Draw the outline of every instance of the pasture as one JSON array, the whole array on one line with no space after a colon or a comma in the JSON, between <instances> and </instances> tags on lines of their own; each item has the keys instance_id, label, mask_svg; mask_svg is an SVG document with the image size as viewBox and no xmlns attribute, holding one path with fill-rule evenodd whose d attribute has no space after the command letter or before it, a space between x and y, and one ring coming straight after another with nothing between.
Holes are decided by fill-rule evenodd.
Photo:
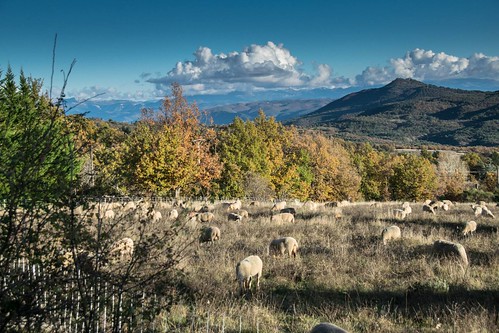
<instances>
[{"instance_id":1,"label":"pasture","mask_svg":"<svg viewBox=\"0 0 499 333\"><path fill-rule=\"evenodd\" d=\"M345 203L337 205L289 202L285 208L294 208L294 221L271 219L279 211L272 211L273 203L263 202L255 204L243 199L241 207L233 207L228 203L192 202L183 207L175 206L170 202L143 205L126 209L120 204L111 205L116 216L108 217L100 212L89 214L83 209L79 211L79 219L89 221L86 225L90 234L107 234L113 242L127 237L133 240L135 251L125 258L115 258L112 264L104 265L99 277L111 276L120 277L136 274L134 292L139 296L126 304L126 282L118 286L120 303L115 303L114 293L108 291L107 296L114 301L106 305L106 287L94 285L105 293L96 299L97 312L117 313L119 322L112 327L121 331L184 332L292 332L305 333L320 322L331 322L351 332L499 332L499 221L495 218L475 215L469 203L457 203L447 211L436 209L435 214L423 211L423 203L410 203L413 212L401 217L396 210L402 208L402 202L380 203ZM138 305L146 310L145 304L156 300L155 292L171 278L164 278L153 286L137 282L149 272L161 271L161 267L179 269L183 274L172 276L176 286L181 286L174 303L153 315L131 309L131 319L126 319L124 308ZM264 261L259 291L253 286L250 292L241 295L236 277L236 263L251 255L257 255ZM464 245L470 265L465 265L458 257L436 255L433 251L433 243L441 238ZM271 241L283 237L292 237L297 240L299 247L296 258L288 255L269 255L268 248ZM76 311L75 319L59 320L60 330L79 331L71 322L78 320L78 309L61 307L65 314ZM215 225L220 231L220 238L199 243L204 228ZM382 230L390 226L399 226L402 237L387 240L383 245ZM462 229L469 220L476 220L477 230L463 237ZM97 320L97 331L108 331L105 324L117 320L105 317ZM233 220L228 217L231 212L239 212L247 211L241 219ZM194 211L203 208L211 213L199 218ZM112 241L102 253L113 253ZM499 211L495 205L488 206L496 216ZM178 210L178 217L170 212Z\"/></svg>"},{"instance_id":2,"label":"pasture","mask_svg":"<svg viewBox=\"0 0 499 333\"><path fill-rule=\"evenodd\" d=\"M402 207L402 203L354 203L339 207L327 207L321 204L315 210L301 204L287 204L296 208L295 222L276 224L271 221L271 202L254 206L244 201L242 207L250 216L240 221L228 221L226 206L216 205L213 212L216 218L209 224L220 228L221 238L212 244L192 245L190 254L182 266L186 273L184 282L189 289L189 298L173 306L171 312L162 314L157 318L160 331L168 332L307 332L316 324L323 321L332 322L351 332L497 332L499 328L498 308L499 304L499 222L495 219L474 216L470 204L457 204L448 211L437 210L435 215L423 211L421 203L411 203L412 213L402 220L394 218L393 209ZM259 255L263 261L263 277L258 290L240 296L235 276L235 263L250 255ZM432 244L440 238L461 243L466 250L470 264L465 267L457 258L436 256L432 251ZM294 258L267 256L267 247L274 238L293 236L299 243L298 257ZM380 234L384 228L392 225L400 226L402 237L383 245ZM470 220L476 220L478 225L475 235L462 237L458 229ZM191 229L196 231L204 225L199 223Z\"/></svg>"}]
</instances>

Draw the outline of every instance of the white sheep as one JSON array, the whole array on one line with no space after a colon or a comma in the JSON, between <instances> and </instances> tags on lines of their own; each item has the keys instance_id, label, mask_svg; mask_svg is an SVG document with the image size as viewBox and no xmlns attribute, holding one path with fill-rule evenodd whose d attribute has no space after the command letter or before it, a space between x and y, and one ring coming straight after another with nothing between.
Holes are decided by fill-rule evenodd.
<instances>
[{"instance_id":1,"label":"white sheep","mask_svg":"<svg viewBox=\"0 0 499 333\"><path fill-rule=\"evenodd\" d=\"M109 251L110 255L114 256L119 255L120 260L122 260L125 258L130 258L133 256L134 248L134 243L132 239L127 237L121 239L114 243L110 252Z\"/></svg>"},{"instance_id":2,"label":"white sheep","mask_svg":"<svg viewBox=\"0 0 499 333\"><path fill-rule=\"evenodd\" d=\"M215 217L215 216L213 213L209 212L205 212L203 213L198 213L197 216L198 221L204 223L208 223L213 221Z\"/></svg>"},{"instance_id":3,"label":"white sheep","mask_svg":"<svg viewBox=\"0 0 499 333\"><path fill-rule=\"evenodd\" d=\"M454 203L450 200L443 200L441 201L449 207L449 208L454 206Z\"/></svg>"},{"instance_id":4,"label":"white sheep","mask_svg":"<svg viewBox=\"0 0 499 333\"><path fill-rule=\"evenodd\" d=\"M294 215L290 213L280 213L272 216L271 217L271 221L277 224L286 223L293 223L295 220Z\"/></svg>"},{"instance_id":5,"label":"white sheep","mask_svg":"<svg viewBox=\"0 0 499 333\"><path fill-rule=\"evenodd\" d=\"M403 209L393 209L393 216L397 219L398 219L402 220L406 218L406 211Z\"/></svg>"},{"instance_id":6,"label":"white sheep","mask_svg":"<svg viewBox=\"0 0 499 333\"><path fill-rule=\"evenodd\" d=\"M280 211L280 210L285 208L286 206L286 201L281 201L276 203L272 206L271 211Z\"/></svg>"},{"instance_id":7,"label":"white sheep","mask_svg":"<svg viewBox=\"0 0 499 333\"><path fill-rule=\"evenodd\" d=\"M312 201L307 201L303 204L302 208L306 210L313 211L317 210L318 204Z\"/></svg>"},{"instance_id":8,"label":"white sheep","mask_svg":"<svg viewBox=\"0 0 499 333\"><path fill-rule=\"evenodd\" d=\"M469 233L469 234L473 234L476 230L477 226L477 223L474 221L467 221L462 231L462 235L465 236Z\"/></svg>"},{"instance_id":9,"label":"white sheep","mask_svg":"<svg viewBox=\"0 0 499 333\"><path fill-rule=\"evenodd\" d=\"M123 210L126 211L135 210L137 208L135 202L131 201L128 202L124 205Z\"/></svg>"},{"instance_id":10,"label":"white sheep","mask_svg":"<svg viewBox=\"0 0 499 333\"><path fill-rule=\"evenodd\" d=\"M295 259L298 249L298 242L292 237L282 237L284 238L280 238L272 240L269 246L268 251L269 249L269 254L275 255L279 255L280 254L281 256L287 253L289 257L293 256Z\"/></svg>"},{"instance_id":11,"label":"white sheep","mask_svg":"<svg viewBox=\"0 0 499 333\"><path fill-rule=\"evenodd\" d=\"M480 216L482 213L482 207L478 205L472 204L471 205L472 210L473 208L474 216L476 217Z\"/></svg>"},{"instance_id":12,"label":"white sheep","mask_svg":"<svg viewBox=\"0 0 499 333\"><path fill-rule=\"evenodd\" d=\"M488 217L495 218L494 214L485 206L483 207L482 208L482 215Z\"/></svg>"},{"instance_id":13,"label":"white sheep","mask_svg":"<svg viewBox=\"0 0 499 333\"><path fill-rule=\"evenodd\" d=\"M244 218L248 218L249 216L249 215L248 211L244 210L240 210L236 213L239 215Z\"/></svg>"},{"instance_id":14,"label":"white sheep","mask_svg":"<svg viewBox=\"0 0 499 333\"><path fill-rule=\"evenodd\" d=\"M314 326L310 332L311 333L348 333L347 331L342 328L330 323L323 322Z\"/></svg>"},{"instance_id":15,"label":"white sheep","mask_svg":"<svg viewBox=\"0 0 499 333\"><path fill-rule=\"evenodd\" d=\"M234 213L229 213L228 216L228 221L235 221L239 222L242 221L242 216L238 214Z\"/></svg>"},{"instance_id":16,"label":"white sheep","mask_svg":"<svg viewBox=\"0 0 499 333\"><path fill-rule=\"evenodd\" d=\"M402 208L404 211L406 216L412 213L412 209L409 203L410 202L404 202L402 206Z\"/></svg>"},{"instance_id":17,"label":"white sheep","mask_svg":"<svg viewBox=\"0 0 499 333\"><path fill-rule=\"evenodd\" d=\"M433 253L440 255L453 256L457 256L463 263L466 267L468 264L468 260L466 252L464 247L460 244L445 240L436 240L433 245Z\"/></svg>"},{"instance_id":18,"label":"white sheep","mask_svg":"<svg viewBox=\"0 0 499 333\"><path fill-rule=\"evenodd\" d=\"M218 227L212 226L208 226L210 227L203 228L199 241L201 243L208 242L212 243L215 241L220 239L220 230Z\"/></svg>"},{"instance_id":19,"label":"white sheep","mask_svg":"<svg viewBox=\"0 0 499 333\"><path fill-rule=\"evenodd\" d=\"M111 220L113 220L115 217L115 212L113 210L109 209L110 210L106 210L104 214L104 219Z\"/></svg>"},{"instance_id":20,"label":"white sheep","mask_svg":"<svg viewBox=\"0 0 499 333\"><path fill-rule=\"evenodd\" d=\"M237 201L228 204L228 206L227 210L229 211L233 211L241 209L242 205L242 201L241 203L240 199L235 200Z\"/></svg>"},{"instance_id":21,"label":"white sheep","mask_svg":"<svg viewBox=\"0 0 499 333\"><path fill-rule=\"evenodd\" d=\"M237 263L236 268L236 277L239 284L240 291L241 295L251 290L251 285L253 278L256 278L256 288L259 289L259 285L262 274L263 263L259 256L255 255L251 255Z\"/></svg>"},{"instance_id":22,"label":"white sheep","mask_svg":"<svg viewBox=\"0 0 499 333\"><path fill-rule=\"evenodd\" d=\"M162 219L162 215L160 211L158 211L152 210L149 214L149 216L152 222L157 222L161 220Z\"/></svg>"},{"instance_id":23,"label":"white sheep","mask_svg":"<svg viewBox=\"0 0 499 333\"><path fill-rule=\"evenodd\" d=\"M399 227L394 225L392 226L390 226L383 229L382 234L382 240L384 245L386 245L388 240L394 240L400 238L401 238L401 231Z\"/></svg>"},{"instance_id":24,"label":"white sheep","mask_svg":"<svg viewBox=\"0 0 499 333\"><path fill-rule=\"evenodd\" d=\"M172 220L176 220L178 218L179 214L177 210L176 209L172 209L168 214L168 219Z\"/></svg>"}]
</instances>

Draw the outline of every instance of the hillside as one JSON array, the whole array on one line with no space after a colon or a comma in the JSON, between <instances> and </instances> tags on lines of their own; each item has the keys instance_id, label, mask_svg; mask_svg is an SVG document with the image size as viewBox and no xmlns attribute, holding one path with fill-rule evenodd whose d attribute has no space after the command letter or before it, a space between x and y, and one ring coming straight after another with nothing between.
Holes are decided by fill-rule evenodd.
<instances>
[{"instance_id":1,"label":"hillside","mask_svg":"<svg viewBox=\"0 0 499 333\"><path fill-rule=\"evenodd\" d=\"M459 146L494 146L499 145L499 92L469 91L435 86L410 79L397 79L384 87L365 90L350 94L291 122L293 124L304 127L319 127L347 139L362 140L381 140L408 144L431 143Z\"/></svg>"}]
</instances>

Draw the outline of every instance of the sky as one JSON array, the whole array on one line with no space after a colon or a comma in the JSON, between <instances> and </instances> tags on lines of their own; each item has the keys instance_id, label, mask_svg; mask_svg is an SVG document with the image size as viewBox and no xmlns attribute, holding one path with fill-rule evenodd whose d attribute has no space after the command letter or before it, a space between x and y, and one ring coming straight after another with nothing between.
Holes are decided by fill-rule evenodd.
<instances>
[{"instance_id":1,"label":"sky","mask_svg":"<svg viewBox=\"0 0 499 333\"><path fill-rule=\"evenodd\" d=\"M49 91L54 40L57 35L53 91L58 91L73 59L77 61L68 80L66 96L82 99L101 94L98 98L143 100L164 97L173 81L181 84L186 95L199 95L239 93L252 94L262 91L325 89L356 87L360 88L384 84L398 77L435 82L485 80L499 84L499 0L423 0L415 1L393 0L377 1L373 0L241 1L208 1L88 0L84 1L36 0L0 0L0 69L4 72L10 65L16 74L22 69L24 73L43 80L45 89Z\"/></svg>"}]
</instances>

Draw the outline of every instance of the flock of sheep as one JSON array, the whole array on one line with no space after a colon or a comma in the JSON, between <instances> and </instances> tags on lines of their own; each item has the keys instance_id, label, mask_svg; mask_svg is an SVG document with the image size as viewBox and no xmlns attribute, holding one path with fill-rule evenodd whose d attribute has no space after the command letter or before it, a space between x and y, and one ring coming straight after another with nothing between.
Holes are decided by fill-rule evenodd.
<instances>
[{"instance_id":1,"label":"flock of sheep","mask_svg":"<svg viewBox=\"0 0 499 333\"><path fill-rule=\"evenodd\" d=\"M186 225L195 228L202 226L199 238L199 243L213 243L221 240L221 229L214 225L215 215L212 211L216 209L226 213L227 221L239 223L250 218L247 210L242 210L242 201L238 199L235 201L216 204L196 203L186 204L182 202L171 203L157 203L154 207L143 208L138 204L131 201L125 204L107 204L106 208L97 210L99 217L103 219L113 219L117 217L114 210L146 215L153 222L157 222L163 219L160 209L169 209L165 220L175 221L181 217L186 219ZM235 273L241 295L251 292L251 285L254 281L258 290L263 270L263 261L258 255L252 254L236 263ZM288 236L270 240L267 251L267 255L297 257L299 246L295 238ZM432 250L436 255L453 256L460 260L465 267L469 264L465 248L461 244L447 240L439 239L433 243ZM296 207L287 206L285 200L274 204L270 210L270 222L276 225L295 223ZM132 257L134 252L134 242L129 236L115 242L111 250L110 254L122 260ZM450 201L445 200L441 201L427 201L422 206L422 211L431 214L437 214L438 210L447 211L455 205ZM393 225L385 228L381 231L380 240L384 244L402 237L402 231L399 226ZM412 212L411 204L405 201L400 208L392 209L391 214L397 220L405 220ZM299 204L301 210L315 210L321 207L340 207L349 203L321 203L307 202ZM479 202L471 205L474 215L494 218L493 214L484 202ZM339 332L347 332L331 323L320 323L311 330L312 333ZM477 223L473 221L467 221L459 232L464 236L473 235L477 228ZM248 206L257 206L259 202L251 202ZM341 208L336 216L341 217Z\"/></svg>"}]
</instances>

